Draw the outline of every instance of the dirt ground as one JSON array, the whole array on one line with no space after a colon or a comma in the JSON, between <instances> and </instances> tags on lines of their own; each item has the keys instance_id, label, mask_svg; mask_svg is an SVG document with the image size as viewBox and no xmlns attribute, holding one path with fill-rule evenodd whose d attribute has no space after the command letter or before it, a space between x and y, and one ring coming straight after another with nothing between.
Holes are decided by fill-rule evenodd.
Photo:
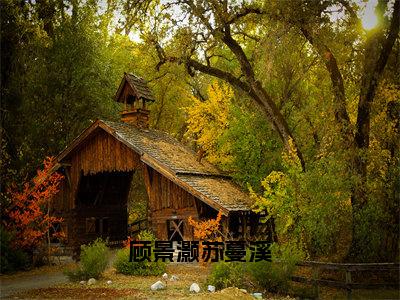
<instances>
[{"instance_id":1,"label":"dirt ground","mask_svg":"<svg viewBox=\"0 0 400 300\"><path fill-rule=\"evenodd\" d=\"M210 268L194 264L172 263L167 265L167 272L170 276L175 274L180 279L176 281L165 281L166 289L158 291L151 291L150 286L158 280L162 280L160 276L127 276L116 273L114 268L109 268L101 279L91 286L69 282L62 272L66 267L71 268L73 264L40 268L27 272L22 272L12 275L0 275L1 289L1 299L168 299L214 300L221 299L229 299L233 300L246 299L250 300L255 298L249 294L233 287L212 293L207 292L206 279ZM353 299L400 299L400 293L395 290L382 290L380 291L358 291L353 294ZM346 299L347 296L345 292L332 289L321 289L320 299ZM265 294L263 299L286 300L292 300L296 298L285 295ZM199 283L201 290L199 294L193 294L189 292L189 287L194 282ZM111 284L106 283L111 280Z\"/></svg>"},{"instance_id":2,"label":"dirt ground","mask_svg":"<svg viewBox=\"0 0 400 300\"><path fill-rule=\"evenodd\" d=\"M164 281L167 285L166 289L159 291L151 291L150 286L155 282L162 278L159 276L127 276L116 273L114 268L108 269L102 278L93 285L89 286L71 282L63 275L62 270L65 266L44 267L28 272L24 272L9 276L1 276L1 297L7 299L95 299L104 298L139 299L209 299L211 294L206 291L207 287L205 283L209 269L196 264L178 264L176 263L167 265L167 273L170 275L175 275L179 277L178 281ZM245 294L237 289L232 288L231 290L217 292L211 299L237 299L240 292L240 299L255 299L248 294ZM193 282L197 282L201 288L201 293L194 295L189 292L189 287ZM106 284L111 279L112 284Z\"/></svg>"},{"instance_id":3,"label":"dirt ground","mask_svg":"<svg viewBox=\"0 0 400 300\"><path fill-rule=\"evenodd\" d=\"M63 275L62 269L66 267L74 265L70 263L68 264L53 266L46 266L34 269L29 271L23 272L19 272L15 274L9 275L0 275L0 299L9 298L13 294L17 292L23 292L39 288L46 288L50 286L68 282L68 278Z\"/></svg>"}]
</instances>

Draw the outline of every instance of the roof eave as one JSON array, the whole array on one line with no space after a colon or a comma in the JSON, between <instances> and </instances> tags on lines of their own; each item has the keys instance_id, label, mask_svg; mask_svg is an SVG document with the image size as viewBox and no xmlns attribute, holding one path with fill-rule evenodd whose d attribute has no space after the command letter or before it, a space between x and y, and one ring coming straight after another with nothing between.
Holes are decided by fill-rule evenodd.
<instances>
[{"instance_id":1,"label":"roof eave","mask_svg":"<svg viewBox=\"0 0 400 300\"><path fill-rule=\"evenodd\" d=\"M79 145L82 140L83 140L92 133L95 129L99 127L101 121L100 119L96 119L92 124L87 127L84 131L73 140L70 145L65 148L61 153L56 156L56 162L60 162L70 153Z\"/></svg>"},{"instance_id":2,"label":"roof eave","mask_svg":"<svg viewBox=\"0 0 400 300\"><path fill-rule=\"evenodd\" d=\"M114 99L117 103L119 99L122 92L124 86L127 80L126 79L126 72L124 72L124 76L122 80L121 81L116 94L115 93Z\"/></svg>"}]
</instances>

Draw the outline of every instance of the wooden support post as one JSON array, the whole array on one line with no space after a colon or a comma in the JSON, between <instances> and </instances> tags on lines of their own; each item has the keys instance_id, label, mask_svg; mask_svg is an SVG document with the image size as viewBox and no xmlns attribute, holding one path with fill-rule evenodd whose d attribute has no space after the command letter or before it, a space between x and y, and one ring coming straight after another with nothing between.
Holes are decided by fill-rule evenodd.
<instances>
[{"instance_id":1,"label":"wooden support post","mask_svg":"<svg viewBox=\"0 0 400 300\"><path fill-rule=\"evenodd\" d=\"M147 208L147 221L148 221L147 225L148 229L154 229L153 226L154 225L151 219L152 215L151 205L149 204L153 202L152 186L153 178L153 173L149 167L145 164L141 162L141 167L145 186L148 197Z\"/></svg>"},{"instance_id":2,"label":"wooden support post","mask_svg":"<svg viewBox=\"0 0 400 300\"><path fill-rule=\"evenodd\" d=\"M246 240L247 236L247 217L246 213L242 213L243 227L243 239Z\"/></svg>"},{"instance_id":3,"label":"wooden support post","mask_svg":"<svg viewBox=\"0 0 400 300\"><path fill-rule=\"evenodd\" d=\"M70 172L70 168L65 168L65 173L68 185L68 188L71 189L72 187L71 177Z\"/></svg>"},{"instance_id":4,"label":"wooden support post","mask_svg":"<svg viewBox=\"0 0 400 300\"><path fill-rule=\"evenodd\" d=\"M141 165L141 169L142 169L145 186L148 196L149 200L151 199L152 195L151 196L152 184L152 176L153 174L151 173L150 168L146 165L142 163Z\"/></svg>"},{"instance_id":5,"label":"wooden support post","mask_svg":"<svg viewBox=\"0 0 400 300\"><path fill-rule=\"evenodd\" d=\"M313 291L316 298L317 299L319 299L319 287L318 283L319 275L319 267L317 266L313 266L312 271L312 275L313 281L312 279L313 285Z\"/></svg>"},{"instance_id":6,"label":"wooden support post","mask_svg":"<svg viewBox=\"0 0 400 300\"><path fill-rule=\"evenodd\" d=\"M346 270L346 281L347 295L347 299L352 299L351 281L351 271L347 269Z\"/></svg>"},{"instance_id":7,"label":"wooden support post","mask_svg":"<svg viewBox=\"0 0 400 300\"><path fill-rule=\"evenodd\" d=\"M227 217L223 216L221 221L222 227L222 234L225 240L226 238L227 240L229 233L229 217Z\"/></svg>"}]
</instances>

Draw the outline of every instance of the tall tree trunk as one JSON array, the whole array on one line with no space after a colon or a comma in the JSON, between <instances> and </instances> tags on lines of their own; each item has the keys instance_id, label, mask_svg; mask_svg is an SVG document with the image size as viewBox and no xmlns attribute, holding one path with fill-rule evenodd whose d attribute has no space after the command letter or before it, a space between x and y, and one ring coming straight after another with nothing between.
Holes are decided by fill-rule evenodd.
<instances>
[{"instance_id":1,"label":"tall tree trunk","mask_svg":"<svg viewBox=\"0 0 400 300\"><path fill-rule=\"evenodd\" d=\"M250 63L244 51L238 42L232 37L230 26L231 25L225 24L224 31L221 39L235 55L240 64L242 72L250 88L248 92L252 99L256 101L262 108L265 114L279 135L289 153L295 152L295 154L299 159L303 172L305 169L305 162L302 153L298 147L286 121L272 98L262 86L261 81L256 80L253 68Z\"/></svg>"},{"instance_id":2,"label":"tall tree trunk","mask_svg":"<svg viewBox=\"0 0 400 300\"><path fill-rule=\"evenodd\" d=\"M361 82L358 107L358 111L355 136L351 130L351 126L348 114L346 108L346 103L345 90L341 73L338 67L336 59L330 49L317 38L312 36L303 23L300 29L304 36L314 48L325 63L326 68L330 75L331 81L336 102L335 113L335 119L341 126L342 137L345 143L344 148L349 148L353 150L354 154L349 160L349 166L358 178L351 197L353 222L352 229L352 242L349 253L348 259L352 260L357 259L362 251L367 239L359 234L359 217L367 201L367 152L369 147L370 129L370 122L371 118L370 114L371 104L374 98L378 84L394 44L399 34L400 12L400 0L396 0L393 9L391 24L387 31L386 36L383 27L378 28L370 32L367 40L364 61L364 70ZM387 2L381 0L378 7L382 16L383 16Z\"/></svg>"},{"instance_id":3,"label":"tall tree trunk","mask_svg":"<svg viewBox=\"0 0 400 300\"><path fill-rule=\"evenodd\" d=\"M346 96L345 92L344 81L341 73L336 59L333 53L329 47L323 43L316 37L312 36L309 30L303 25L300 29L304 36L308 41L314 48L320 57L323 61L328 72L331 80L333 93L335 97L334 109L335 119L338 124L339 124L343 140L344 140L346 144L346 148L352 148L353 140L353 136L351 124L349 116L347 111L346 104Z\"/></svg>"},{"instance_id":4,"label":"tall tree trunk","mask_svg":"<svg viewBox=\"0 0 400 300\"><path fill-rule=\"evenodd\" d=\"M385 38L384 37L385 33L382 29L378 28L369 33L364 60L364 70L361 82L356 129L354 140L358 151L354 161L354 165L359 179L355 187L352 197L353 219L353 235L352 244L350 250L351 254L350 259L356 258L359 253L362 253L363 248L368 241L365 237L360 239L358 236L359 225L357 221L361 213L367 202L367 164L368 166L367 152L369 147L370 137L371 105L374 99L380 79L386 65L394 44L399 35L400 23L400 0L396 0L394 4L391 23Z\"/></svg>"},{"instance_id":5,"label":"tall tree trunk","mask_svg":"<svg viewBox=\"0 0 400 300\"><path fill-rule=\"evenodd\" d=\"M49 37L53 38L54 34L54 25L53 25L55 13L56 13L56 8L57 4L52 0L36 0L37 5L38 9L37 10L39 19L43 21L44 27L45 32L46 32Z\"/></svg>"}]
</instances>

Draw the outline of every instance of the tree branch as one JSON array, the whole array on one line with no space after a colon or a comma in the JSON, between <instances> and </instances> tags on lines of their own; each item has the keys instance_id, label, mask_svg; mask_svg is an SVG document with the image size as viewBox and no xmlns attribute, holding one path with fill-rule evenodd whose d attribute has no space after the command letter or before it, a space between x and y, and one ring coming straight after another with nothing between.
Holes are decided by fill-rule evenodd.
<instances>
[{"instance_id":1,"label":"tree branch","mask_svg":"<svg viewBox=\"0 0 400 300\"><path fill-rule=\"evenodd\" d=\"M214 29L211 24L209 20L204 14L204 8L202 8L198 6L196 6L193 0L185 0L184 3L189 6L195 16L201 20L204 26L206 26L208 30L212 33L214 32Z\"/></svg>"},{"instance_id":2,"label":"tree branch","mask_svg":"<svg viewBox=\"0 0 400 300\"><path fill-rule=\"evenodd\" d=\"M331 79L332 86L336 101L335 112L335 118L342 126L342 131L346 134L347 139L351 137L350 126L350 119L346 107L346 100L344 82L340 70L338 66L337 61L331 50L324 44L316 38L315 39L303 24L300 29L304 36L314 48L323 60Z\"/></svg>"},{"instance_id":3,"label":"tree branch","mask_svg":"<svg viewBox=\"0 0 400 300\"><path fill-rule=\"evenodd\" d=\"M186 62L191 67L196 70L201 72L218 78L228 82L229 83L246 93L249 93L250 89L251 89L249 85L232 75L232 74L214 67L205 65L193 59L188 58Z\"/></svg>"},{"instance_id":4,"label":"tree branch","mask_svg":"<svg viewBox=\"0 0 400 300\"><path fill-rule=\"evenodd\" d=\"M264 13L263 12L260 8L254 7L244 7L243 9L234 15L229 18L226 23L228 25L232 24L239 20L239 19L244 17L250 14L255 14L259 15Z\"/></svg>"},{"instance_id":5,"label":"tree branch","mask_svg":"<svg viewBox=\"0 0 400 300\"><path fill-rule=\"evenodd\" d=\"M294 150L295 150L299 159L303 170L305 170L305 163L302 154L295 141L287 123L282 114L271 97L263 87L260 81L256 80L253 68L244 51L238 42L232 37L229 24L226 24L221 39L234 54L239 62L242 71L250 88L248 93L262 108L267 117L272 124L273 127L279 135L289 153ZM295 146L295 149L291 148Z\"/></svg>"},{"instance_id":6,"label":"tree branch","mask_svg":"<svg viewBox=\"0 0 400 300\"><path fill-rule=\"evenodd\" d=\"M241 35L257 42L261 41L260 40L260 38L249 34L243 31L237 31L233 32L233 35Z\"/></svg>"},{"instance_id":7,"label":"tree branch","mask_svg":"<svg viewBox=\"0 0 400 300\"><path fill-rule=\"evenodd\" d=\"M370 72L364 72L361 89L359 105L358 105L357 128L355 139L356 143L359 148L367 148L369 145L370 112L370 105L373 101L380 78L383 72L394 44L399 35L400 25L400 0L396 0L394 4L391 24L386 39L381 39L380 46L381 50L378 59ZM366 53L367 58L369 53ZM374 49L371 49L372 52Z\"/></svg>"},{"instance_id":8,"label":"tree branch","mask_svg":"<svg viewBox=\"0 0 400 300\"><path fill-rule=\"evenodd\" d=\"M360 20L353 8L347 0L339 0L338 2L345 8L350 15L352 19L358 22L360 22Z\"/></svg>"}]
</instances>

